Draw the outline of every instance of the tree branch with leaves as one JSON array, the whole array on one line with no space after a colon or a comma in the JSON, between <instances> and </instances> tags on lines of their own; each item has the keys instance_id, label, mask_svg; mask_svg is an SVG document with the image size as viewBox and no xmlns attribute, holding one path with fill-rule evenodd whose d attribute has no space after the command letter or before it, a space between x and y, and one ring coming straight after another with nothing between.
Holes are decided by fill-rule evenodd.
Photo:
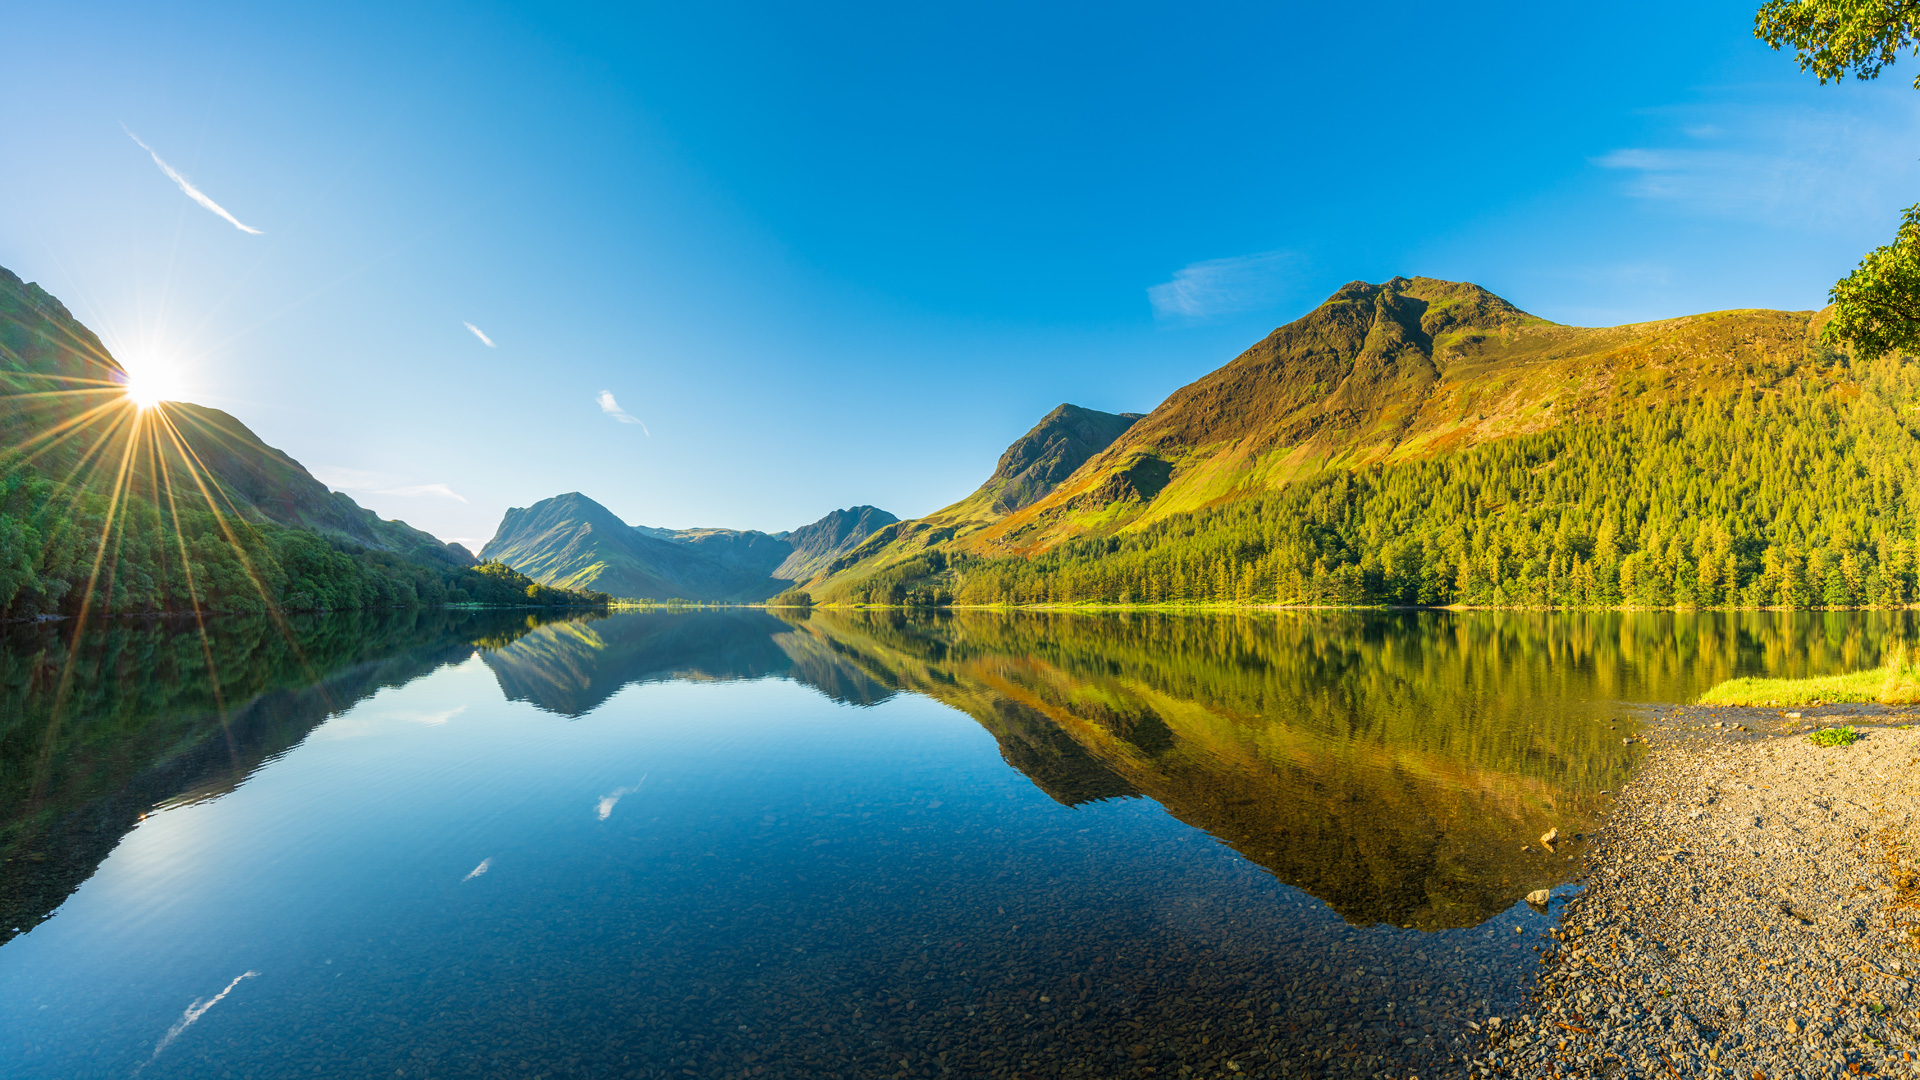
<instances>
[{"instance_id":1,"label":"tree branch with leaves","mask_svg":"<svg viewBox=\"0 0 1920 1080\"><path fill-rule=\"evenodd\" d=\"M1769 0L1756 12L1754 34L1776 50L1791 46L1802 70L1814 74L1822 85L1851 76L1872 81L1909 46L1920 57L1920 0ZM1828 297L1837 310L1822 336L1849 345L1860 359L1871 359L1892 351L1920 351L1920 204L1907 209L1894 242L1868 253L1856 270L1833 287Z\"/></svg>"},{"instance_id":2,"label":"tree branch with leaves","mask_svg":"<svg viewBox=\"0 0 1920 1080\"><path fill-rule=\"evenodd\" d=\"M1914 44L1916 56L1920 56L1920 0L1770 0L1762 6L1755 17L1755 35L1775 49L1791 46L1802 70L1813 73L1822 84L1841 81L1849 74L1861 80L1872 80L1896 60L1901 49ZM1915 87L1920 90L1920 77L1916 77Z\"/></svg>"},{"instance_id":3,"label":"tree branch with leaves","mask_svg":"<svg viewBox=\"0 0 1920 1080\"><path fill-rule=\"evenodd\" d=\"M1894 243L1869 252L1852 274L1838 282L1829 293L1837 311L1824 331L1826 337L1848 343L1858 358L1870 360L1893 351L1920 353L1920 204L1907 209Z\"/></svg>"}]
</instances>

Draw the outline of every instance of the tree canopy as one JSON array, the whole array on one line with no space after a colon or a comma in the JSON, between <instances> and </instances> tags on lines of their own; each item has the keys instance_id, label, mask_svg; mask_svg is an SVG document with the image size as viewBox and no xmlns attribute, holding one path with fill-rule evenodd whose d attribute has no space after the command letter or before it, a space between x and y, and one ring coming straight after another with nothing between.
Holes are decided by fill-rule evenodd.
<instances>
[{"instance_id":1,"label":"tree canopy","mask_svg":"<svg viewBox=\"0 0 1920 1080\"><path fill-rule=\"evenodd\" d=\"M1912 44L1920 56L1920 0L1768 0L1755 15L1755 35L1777 50L1791 45L1802 70L1813 73L1822 84L1841 81L1850 74L1859 80L1872 80L1897 60L1900 51ZM1915 87L1920 90L1920 76L1915 77Z\"/></svg>"},{"instance_id":2,"label":"tree canopy","mask_svg":"<svg viewBox=\"0 0 1920 1080\"><path fill-rule=\"evenodd\" d=\"M1870 81L1896 61L1901 50L1910 47L1920 57L1920 0L1769 0L1756 13L1754 34L1777 50L1791 46L1802 70L1813 73L1822 85L1851 76ZM1828 296L1838 310L1824 332L1828 340L1849 344L1862 359L1872 359L1892 351L1920 349L1920 203L1907 209L1894 243L1870 251L1853 273L1835 285ZM1920 90L1920 75L1913 83Z\"/></svg>"},{"instance_id":3,"label":"tree canopy","mask_svg":"<svg viewBox=\"0 0 1920 1080\"><path fill-rule=\"evenodd\" d=\"M1874 359L1893 351L1920 352L1920 203L1907 209L1894 243L1869 251L1855 271L1835 285L1829 294L1837 310L1825 333L1829 338L1848 342L1860 359Z\"/></svg>"}]
</instances>

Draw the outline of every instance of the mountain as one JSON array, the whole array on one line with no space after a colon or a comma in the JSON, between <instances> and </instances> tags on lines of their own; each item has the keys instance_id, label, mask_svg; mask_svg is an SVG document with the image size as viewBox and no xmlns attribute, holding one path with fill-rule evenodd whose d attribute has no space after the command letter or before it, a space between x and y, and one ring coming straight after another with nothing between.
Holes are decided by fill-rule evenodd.
<instances>
[{"instance_id":1,"label":"mountain","mask_svg":"<svg viewBox=\"0 0 1920 1080\"><path fill-rule=\"evenodd\" d=\"M798 573L833 561L897 518L869 505L834 512L791 533L769 534L757 531L710 528L675 530L629 525L583 494L573 492L507 511L494 537L482 548L481 558L503 562L542 584L571 589L591 589L630 599L758 603L792 586Z\"/></svg>"},{"instance_id":2,"label":"mountain","mask_svg":"<svg viewBox=\"0 0 1920 1080\"><path fill-rule=\"evenodd\" d=\"M772 576L794 582L808 581L824 571L838 558L853 550L875 533L899 521L894 515L876 507L864 505L844 510L834 510L818 521L791 531L785 538L791 549L790 554L772 572Z\"/></svg>"},{"instance_id":3,"label":"mountain","mask_svg":"<svg viewBox=\"0 0 1920 1080\"><path fill-rule=\"evenodd\" d=\"M1177 391L1042 496L976 527L948 532L936 517L901 524L885 547L870 543L813 588L824 601L943 602L1179 601L1468 604L1905 604L1917 594L1920 451L1920 364L1901 356L1859 365L1819 339L1825 313L1738 310L1594 330L1540 320L1474 284L1398 277L1382 284L1352 283L1218 370Z\"/></svg>"},{"instance_id":4,"label":"mountain","mask_svg":"<svg viewBox=\"0 0 1920 1080\"><path fill-rule=\"evenodd\" d=\"M1143 416L1137 413L1111 414L1062 403L1005 451L987 482L958 506L979 507L989 516L1003 515L1023 508L1043 498L1093 456L1109 446Z\"/></svg>"},{"instance_id":5,"label":"mountain","mask_svg":"<svg viewBox=\"0 0 1920 1080\"><path fill-rule=\"evenodd\" d=\"M6 445L28 451L24 456L46 474L65 474L113 449L115 430L133 426L120 393L128 375L92 332L78 322L56 298L0 267L0 429L7 433ZM402 522L382 519L343 494L332 492L284 452L268 446L240 421L219 409L169 401L161 406L169 428L154 437L164 453L185 449L200 473L221 496L221 504L246 516L312 532L358 546L451 566L473 566L470 555ZM108 470L96 467L93 475L105 483Z\"/></svg>"},{"instance_id":6,"label":"mountain","mask_svg":"<svg viewBox=\"0 0 1920 1080\"><path fill-rule=\"evenodd\" d=\"M400 522L385 520L315 480L300 464L221 410L172 401L141 408L124 392L129 376L99 339L50 294L0 267L0 528L0 619L50 613L351 608L478 600L526 604L533 583L501 568L479 572L468 552ZM545 591L538 602L568 603L583 599Z\"/></svg>"},{"instance_id":7,"label":"mountain","mask_svg":"<svg viewBox=\"0 0 1920 1080\"><path fill-rule=\"evenodd\" d=\"M624 598L712 601L755 601L779 591L769 574L788 553L764 533L745 539L716 531L696 531L683 541L662 537L658 531L633 528L591 499L575 491L507 512L493 538L481 549L481 558L505 563L541 583L564 588L590 588ZM751 558L757 548L763 549L757 560Z\"/></svg>"},{"instance_id":8,"label":"mountain","mask_svg":"<svg viewBox=\"0 0 1920 1080\"><path fill-rule=\"evenodd\" d=\"M794 573L794 580L819 585L823 577L833 581L835 591L845 595L850 587L877 572L896 566L928 549L988 528L1008 515L1043 499L1091 458L1108 447L1142 417L1136 413L1113 414L1064 403L1052 410L1002 454L992 475L966 498L923 518L878 530L863 544L848 546L840 557L819 562L806 577Z\"/></svg>"}]
</instances>

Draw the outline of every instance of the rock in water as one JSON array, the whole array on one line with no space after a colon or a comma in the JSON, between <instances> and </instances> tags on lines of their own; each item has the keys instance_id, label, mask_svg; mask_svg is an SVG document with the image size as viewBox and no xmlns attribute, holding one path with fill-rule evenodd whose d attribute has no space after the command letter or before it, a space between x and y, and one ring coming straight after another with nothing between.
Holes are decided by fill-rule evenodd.
<instances>
[{"instance_id":1,"label":"rock in water","mask_svg":"<svg viewBox=\"0 0 1920 1080\"><path fill-rule=\"evenodd\" d=\"M1541 906L1546 906L1550 899L1550 891L1547 889L1538 889L1529 893L1526 898L1527 902L1532 905Z\"/></svg>"},{"instance_id":2,"label":"rock in water","mask_svg":"<svg viewBox=\"0 0 1920 1080\"><path fill-rule=\"evenodd\" d=\"M1559 837L1557 827L1550 829L1540 837L1540 843L1550 849L1558 841Z\"/></svg>"}]
</instances>

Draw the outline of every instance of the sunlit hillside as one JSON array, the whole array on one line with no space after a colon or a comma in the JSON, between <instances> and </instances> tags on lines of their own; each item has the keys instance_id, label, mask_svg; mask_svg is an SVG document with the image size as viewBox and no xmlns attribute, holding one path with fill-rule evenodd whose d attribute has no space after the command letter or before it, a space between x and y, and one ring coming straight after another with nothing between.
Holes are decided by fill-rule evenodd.
<instances>
[{"instance_id":1,"label":"sunlit hillside","mask_svg":"<svg viewBox=\"0 0 1920 1080\"><path fill-rule=\"evenodd\" d=\"M175 611L245 611L361 608L446 602L575 603L590 599L556 590L529 593L532 582L503 567L478 567L470 554L398 521L386 521L316 481L302 466L222 411L145 394L94 334L45 291L0 268L0 617Z\"/></svg>"},{"instance_id":2,"label":"sunlit hillside","mask_svg":"<svg viewBox=\"0 0 1920 1080\"><path fill-rule=\"evenodd\" d=\"M1169 399L1032 504L951 531L930 519L901 524L884 546L870 542L813 587L823 599L872 602L1238 602L1547 605L1675 604L1825 606L1907 603L1914 599L1920 495L1920 364L1898 355L1862 365L1820 341L1821 314L1740 310L1600 330L1561 326L1530 316L1476 286L1404 277L1381 285L1355 284Z\"/></svg>"}]
</instances>

